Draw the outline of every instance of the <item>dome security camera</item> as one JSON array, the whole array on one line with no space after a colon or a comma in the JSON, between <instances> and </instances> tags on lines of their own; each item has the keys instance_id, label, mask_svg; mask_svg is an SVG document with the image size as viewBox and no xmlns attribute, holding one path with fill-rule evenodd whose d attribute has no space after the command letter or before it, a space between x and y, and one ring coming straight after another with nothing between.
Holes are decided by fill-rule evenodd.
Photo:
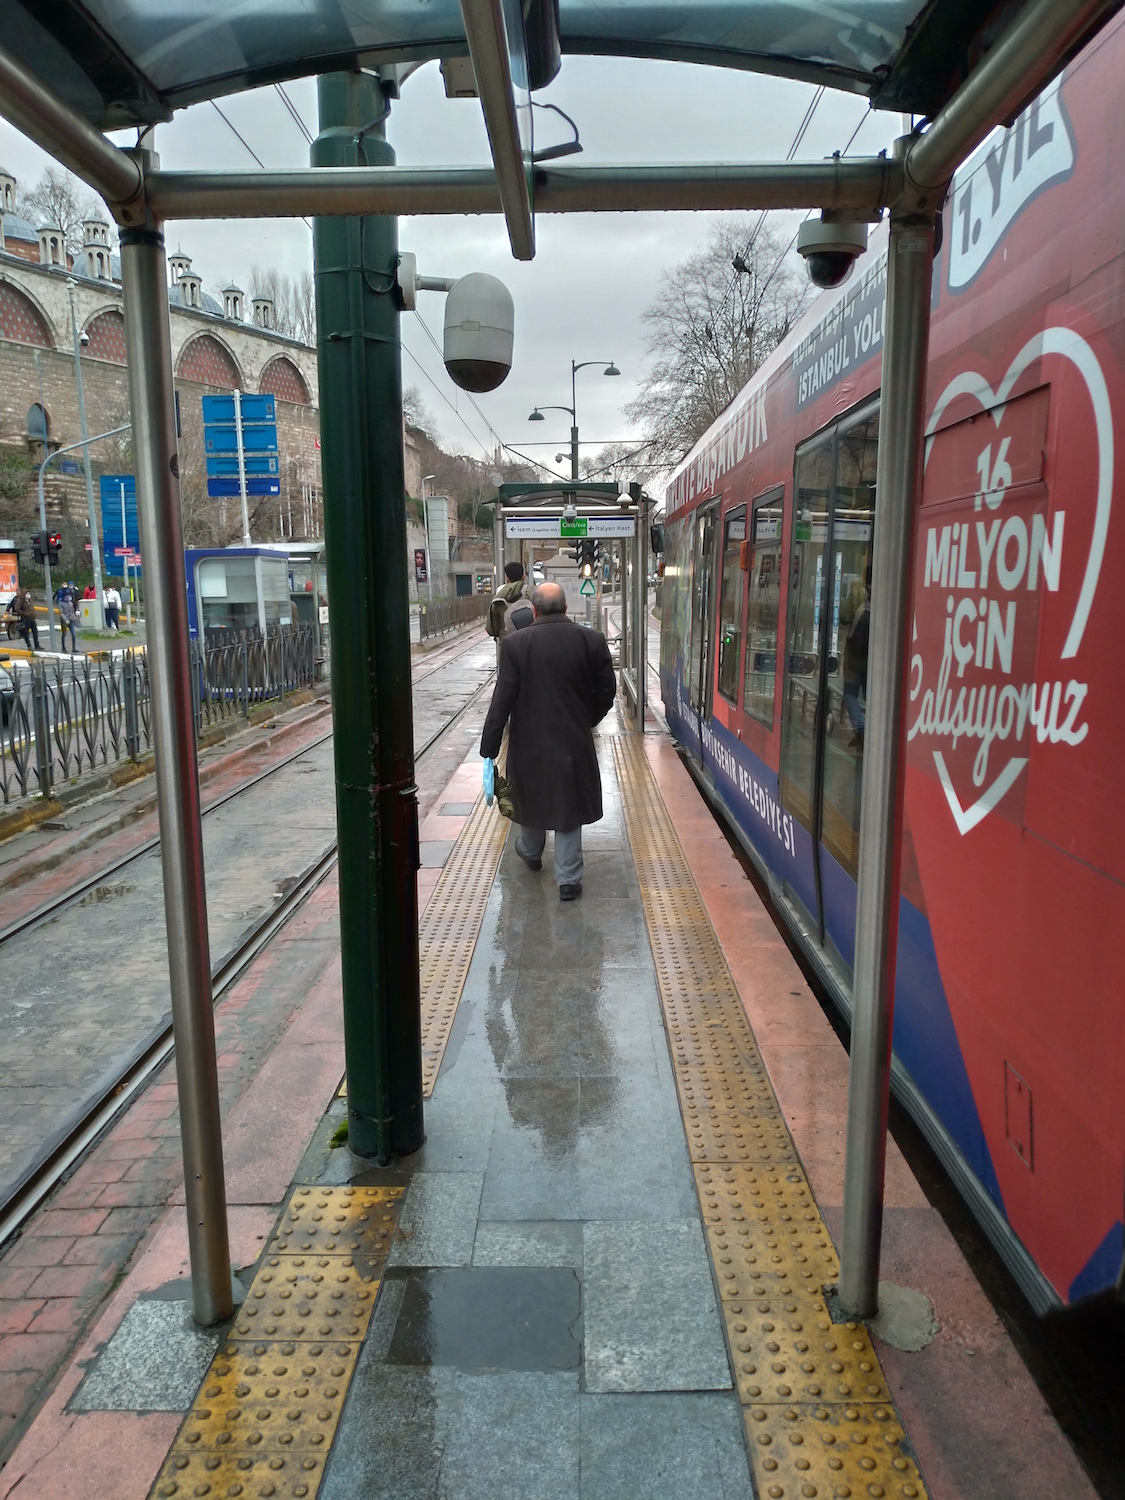
<instances>
[{"instance_id":1,"label":"dome security camera","mask_svg":"<svg viewBox=\"0 0 1125 1500\"><path fill-rule=\"evenodd\" d=\"M90 342L90 337L87 331L82 331L79 336L79 343L82 348L86 348Z\"/></svg>"},{"instance_id":2,"label":"dome security camera","mask_svg":"<svg viewBox=\"0 0 1125 1500\"><path fill-rule=\"evenodd\" d=\"M457 281L447 294L444 321L444 361L449 375L460 388L473 392L488 392L499 386L511 370L514 339L514 304L510 292L498 278L482 273L470 273Z\"/></svg>"},{"instance_id":3,"label":"dome security camera","mask_svg":"<svg viewBox=\"0 0 1125 1500\"><path fill-rule=\"evenodd\" d=\"M847 279L856 260L867 249L867 224L860 222L827 222L823 218L804 221L798 233L797 250L806 262L807 273L815 286L825 289L838 287Z\"/></svg>"}]
</instances>

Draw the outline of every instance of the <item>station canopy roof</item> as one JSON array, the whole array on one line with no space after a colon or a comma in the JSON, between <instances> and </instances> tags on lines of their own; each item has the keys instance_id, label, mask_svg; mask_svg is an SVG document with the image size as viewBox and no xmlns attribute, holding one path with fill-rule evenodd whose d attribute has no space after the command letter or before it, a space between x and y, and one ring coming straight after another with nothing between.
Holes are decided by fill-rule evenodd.
<instances>
[{"instance_id":1,"label":"station canopy roof","mask_svg":"<svg viewBox=\"0 0 1125 1500\"><path fill-rule=\"evenodd\" d=\"M0 0L0 34L6 48L100 129L157 122L185 104L295 77L377 64L467 55L468 49L459 0L85 0ZM865 95L879 108L933 116L1021 7L1007 0L991 5L978 0L618 0L558 0L561 50L565 53L677 60L782 75ZM552 0L522 0L525 13Z\"/></svg>"}]
</instances>

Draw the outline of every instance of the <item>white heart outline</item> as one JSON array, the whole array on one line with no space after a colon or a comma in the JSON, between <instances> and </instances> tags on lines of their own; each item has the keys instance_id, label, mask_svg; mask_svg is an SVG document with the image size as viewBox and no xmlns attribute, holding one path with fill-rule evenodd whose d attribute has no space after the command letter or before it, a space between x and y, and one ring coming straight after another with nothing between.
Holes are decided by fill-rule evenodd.
<instances>
[{"instance_id":1,"label":"white heart outline","mask_svg":"<svg viewBox=\"0 0 1125 1500\"><path fill-rule=\"evenodd\" d=\"M1034 360L1051 353L1070 359L1084 379L1092 405L1099 446L1099 471L1094 526L1082 586L1060 660L1072 659L1079 650L1099 582L1111 514L1114 460L1114 435L1108 387L1093 349L1076 331L1057 325L1034 335L1016 355L996 392L979 373L966 370L951 380L938 399L925 430L924 468L928 463L936 429L948 405L959 395L971 395L991 414L998 430L1015 383ZM1028 758L1012 758L987 790L967 809L962 808L940 751L934 751L934 762L955 823L962 837L986 818L1016 781ZM987 406L986 395L995 404Z\"/></svg>"}]
</instances>

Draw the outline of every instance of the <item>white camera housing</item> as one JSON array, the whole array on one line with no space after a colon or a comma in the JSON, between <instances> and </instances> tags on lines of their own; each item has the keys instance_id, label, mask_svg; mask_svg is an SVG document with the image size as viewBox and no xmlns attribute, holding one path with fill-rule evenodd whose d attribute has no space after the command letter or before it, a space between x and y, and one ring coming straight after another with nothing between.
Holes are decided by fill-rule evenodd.
<instances>
[{"instance_id":1,"label":"white camera housing","mask_svg":"<svg viewBox=\"0 0 1125 1500\"><path fill-rule=\"evenodd\" d=\"M500 386L512 367L514 339L514 302L506 286L495 277L482 273L470 273L454 283L446 298L444 324L444 360L448 373L460 388L474 392L487 392Z\"/></svg>"},{"instance_id":2,"label":"white camera housing","mask_svg":"<svg viewBox=\"0 0 1125 1500\"><path fill-rule=\"evenodd\" d=\"M862 222L827 222L822 218L806 220L799 228L797 246L799 254L805 259L807 272L814 285L823 289L839 287L849 276L856 260L867 249L867 224Z\"/></svg>"}]
</instances>

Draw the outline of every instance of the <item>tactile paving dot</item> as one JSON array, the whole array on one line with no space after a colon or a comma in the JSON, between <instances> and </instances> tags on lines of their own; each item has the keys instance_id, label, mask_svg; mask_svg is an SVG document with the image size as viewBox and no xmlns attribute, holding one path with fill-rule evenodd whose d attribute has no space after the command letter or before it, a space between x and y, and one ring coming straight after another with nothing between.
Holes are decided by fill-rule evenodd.
<instances>
[{"instance_id":1,"label":"tactile paving dot","mask_svg":"<svg viewBox=\"0 0 1125 1500\"><path fill-rule=\"evenodd\" d=\"M389 1249L404 1188L301 1189L294 1197L282 1218L270 1247L271 1254L315 1253L349 1255L360 1251L370 1256Z\"/></svg>"},{"instance_id":2,"label":"tactile paving dot","mask_svg":"<svg viewBox=\"0 0 1125 1500\"><path fill-rule=\"evenodd\" d=\"M743 1409L757 1494L765 1500L884 1500L920 1500L926 1493L916 1462L905 1441L904 1430L889 1405L871 1403L853 1405L752 1405Z\"/></svg>"},{"instance_id":3,"label":"tactile paving dot","mask_svg":"<svg viewBox=\"0 0 1125 1500\"><path fill-rule=\"evenodd\" d=\"M182 1500L186 1497L206 1497L210 1500L225 1500L229 1497L251 1500L303 1500L316 1494L323 1476L325 1454L302 1451L282 1454L186 1453L176 1450L167 1460L152 1491L157 1500Z\"/></svg>"},{"instance_id":4,"label":"tactile paving dot","mask_svg":"<svg viewBox=\"0 0 1125 1500\"><path fill-rule=\"evenodd\" d=\"M736 1286L745 1295L753 1295L756 1288L769 1287L778 1282L793 1288L795 1295L819 1295L824 1285L837 1281L838 1261L824 1225L812 1226L803 1231L797 1226L748 1223L707 1225L706 1230L716 1277L721 1291L727 1286Z\"/></svg>"},{"instance_id":5,"label":"tactile paving dot","mask_svg":"<svg viewBox=\"0 0 1125 1500\"><path fill-rule=\"evenodd\" d=\"M803 1401L842 1402L890 1402L890 1395L865 1329L860 1324L834 1325L826 1314L797 1302L795 1312L786 1312L784 1303L764 1314L753 1306L726 1321L741 1400L754 1403Z\"/></svg>"},{"instance_id":6,"label":"tactile paving dot","mask_svg":"<svg viewBox=\"0 0 1125 1500\"><path fill-rule=\"evenodd\" d=\"M270 1256L258 1273L232 1327L236 1337L287 1340L359 1339L366 1333L379 1284L372 1276L362 1277L349 1256Z\"/></svg>"},{"instance_id":7,"label":"tactile paving dot","mask_svg":"<svg viewBox=\"0 0 1125 1500\"><path fill-rule=\"evenodd\" d=\"M201 1451L248 1453L268 1449L310 1449L328 1451L358 1354L357 1343L308 1344L294 1341L256 1344L229 1343L216 1356L177 1439L176 1448L184 1452Z\"/></svg>"},{"instance_id":8,"label":"tactile paving dot","mask_svg":"<svg viewBox=\"0 0 1125 1500\"><path fill-rule=\"evenodd\" d=\"M712 1163L696 1163L697 1184L705 1223L716 1224L722 1222L791 1225L806 1229L823 1223L799 1163L793 1161L755 1165Z\"/></svg>"}]
</instances>

